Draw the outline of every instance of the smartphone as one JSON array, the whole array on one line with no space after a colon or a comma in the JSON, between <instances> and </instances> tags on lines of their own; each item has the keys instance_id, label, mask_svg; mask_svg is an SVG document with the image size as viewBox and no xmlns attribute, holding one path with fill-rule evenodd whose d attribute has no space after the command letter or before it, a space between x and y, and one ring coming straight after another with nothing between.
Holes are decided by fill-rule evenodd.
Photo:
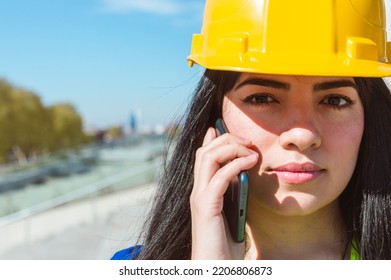
<instances>
[{"instance_id":1,"label":"smartphone","mask_svg":"<svg viewBox=\"0 0 391 280\"><path fill-rule=\"evenodd\" d=\"M223 210L232 236L235 242L240 243L244 241L245 233L246 216L247 210L248 197L249 177L247 171L241 171L238 176L233 179L230 183L226 192L224 195L224 203ZM223 120L224 119L219 118L216 122L215 126L217 135L219 136L225 133L228 133L228 130Z\"/></svg>"}]
</instances>

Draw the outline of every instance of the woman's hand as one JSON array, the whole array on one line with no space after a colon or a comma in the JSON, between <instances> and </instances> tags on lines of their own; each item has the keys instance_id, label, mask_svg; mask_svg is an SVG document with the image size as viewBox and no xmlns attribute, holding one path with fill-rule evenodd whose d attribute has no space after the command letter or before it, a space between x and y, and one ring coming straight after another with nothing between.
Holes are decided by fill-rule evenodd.
<instances>
[{"instance_id":1,"label":"woman's hand","mask_svg":"<svg viewBox=\"0 0 391 280\"><path fill-rule=\"evenodd\" d=\"M192 222L192 259L244 259L245 247L244 243L235 243L232 238L222 214L224 194L228 188L229 182L243 170L247 170L253 167L257 163L259 155L254 151L250 149L251 141L246 139L240 138L227 133L217 138L214 128L209 128L205 136L202 147L197 150L196 159L194 170L194 184L192 193L190 199Z\"/></svg>"}]
</instances>

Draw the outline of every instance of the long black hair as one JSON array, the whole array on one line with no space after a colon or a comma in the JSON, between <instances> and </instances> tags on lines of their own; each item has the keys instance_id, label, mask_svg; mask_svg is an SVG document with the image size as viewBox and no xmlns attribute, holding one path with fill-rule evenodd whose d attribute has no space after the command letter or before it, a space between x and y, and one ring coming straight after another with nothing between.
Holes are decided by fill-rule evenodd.
<instances>
[{"instance_id":1,"label":"long black hair","mask_svg":"<svg viewBox=\"0 0 391 280\"><path fill-rule=\"evenodd\" d=\"M364 130L355 170L349 183L340 198L341 213L348 231L347 233L360 255L362 259L391 259L391 98L390 91L382 78L355 78L359 91L359 95L364 108Z\"/></svg>"},{"instance_id":2,"label":"long black hair","mask_svg":"<svg viewBox=\"0 0 391 280\"><path fill-rule=\"evenodd\" d=\"M201 145L208 127L213 126L216 120L222 113L222 103L224 94L232 89L240 74L236 72L219 71L207 69L195 90L193 97L181 122L180 133L176 141L172 154L166 158L162 177L159 181L151 209L139 238L139 243L144 246L137 259L190 259L191 253L191 217L189 200L193 185L193 173L196 151ZM379 78L356 78L356 83L359 90L359 94L364 106L365 121L363 138L361 144L355 171L348 186L341 195L340 201L342 214L348 230L347 234L351 240L355 240L354 244L363 259L391 259L391 100L390 92L383 80Z\"/></svg>"}]
</instances>

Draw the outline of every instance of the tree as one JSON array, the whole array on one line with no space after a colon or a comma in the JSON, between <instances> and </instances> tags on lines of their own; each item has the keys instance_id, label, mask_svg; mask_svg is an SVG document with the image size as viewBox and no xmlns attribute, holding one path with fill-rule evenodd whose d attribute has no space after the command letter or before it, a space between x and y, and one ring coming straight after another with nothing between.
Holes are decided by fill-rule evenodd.
<instances>
[{"instance_id":1,"label":"tree","mask_svg":"<svg viewBox=\"0 0 391 280\"><path fill-rule=\"evenodd\" d=\"M36 94L27 90L16 88L7 82L0 79L0 162L5 162L12 159L24 157L28 158L32 156L37 155L51 151L56 151L61 149L74 147L79 145L85 141L83 130L83 123L82 119L76 110L72 105L67 103L57 104L47 108L42 103L40 97Z\"/></svg>"},{"instance_id":2,"label":"tree","mask_svg":"<svg viewBox=\"0 0 391 280\"><path fill-rule=\"evenodd\" d=\"M53 127L53 135L52 142L50 147L52 151L67 148L74 147L83 143L84 138L83 129L83 123L82 119L76 110L71 104L67 103L61 103L52 106L48 108L50 117Z\"/></svg>"},{"instance_id":3,"label":"tree","mask_svg":"<svg viewBox=\"0 0 391 280\"><path fill-rule=\"evenodd\" d=\"M4 80L0 80L0 162L4 162L7 158L7 154L10 150L12 143L11 137L9 137L12 130L12 124L10 120L11 118L11 110L10 106L12 102L12 98L11 94L12 90L12 86Z\"/></svg>"},{"instance_id":4,"label":"tree","mask_svg":"<svg viewBox=\"0 0 391 280\"><path fill-rule=\"evenodd\" d=\"M110 137L109 138L114 140L120 138L124 136L124 134L123 130L121 126L117 126L113 127L110 127L106 132L106 136Z\"/></svg>"},{"instance_id":5,"label":"tree","mask_svg":"<svg viewBox=\"0 0 391 280\"><path fill-rule=\"evenodd\" d=\"M14 89L12 92L12 101L10 106L11 114L11 119L9 120L12 124L12 129L9 135L13 144L17 146L28 156L39 154L48 150L51 141L52 131L52 125L49 113L45 107L42 104L39 96L32 92L19 89Z\"/></svg>"}]
</instances>

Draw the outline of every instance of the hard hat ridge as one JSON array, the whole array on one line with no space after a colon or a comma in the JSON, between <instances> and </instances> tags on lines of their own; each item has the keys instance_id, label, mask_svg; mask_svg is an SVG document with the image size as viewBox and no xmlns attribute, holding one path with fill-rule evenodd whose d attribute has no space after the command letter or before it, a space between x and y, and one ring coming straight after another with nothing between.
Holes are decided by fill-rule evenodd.
<instances>
[{"instance_id":1,"label":"hard hat ridge","mask_svg":"<svg viewBox=\"0 0 391 280\"><path fill-rule=\"evenodd\" d=\"M385 17L385 9L383 0L298 0L292 1L272 0L206 0L204 19L201 33L193 35L192 50L188 58L189 64L197 63L206 68L224 70L276 74L342 76L361 76L376 77L391 76L391 42L386 42Z\"/></svg>"}]
</instances>

